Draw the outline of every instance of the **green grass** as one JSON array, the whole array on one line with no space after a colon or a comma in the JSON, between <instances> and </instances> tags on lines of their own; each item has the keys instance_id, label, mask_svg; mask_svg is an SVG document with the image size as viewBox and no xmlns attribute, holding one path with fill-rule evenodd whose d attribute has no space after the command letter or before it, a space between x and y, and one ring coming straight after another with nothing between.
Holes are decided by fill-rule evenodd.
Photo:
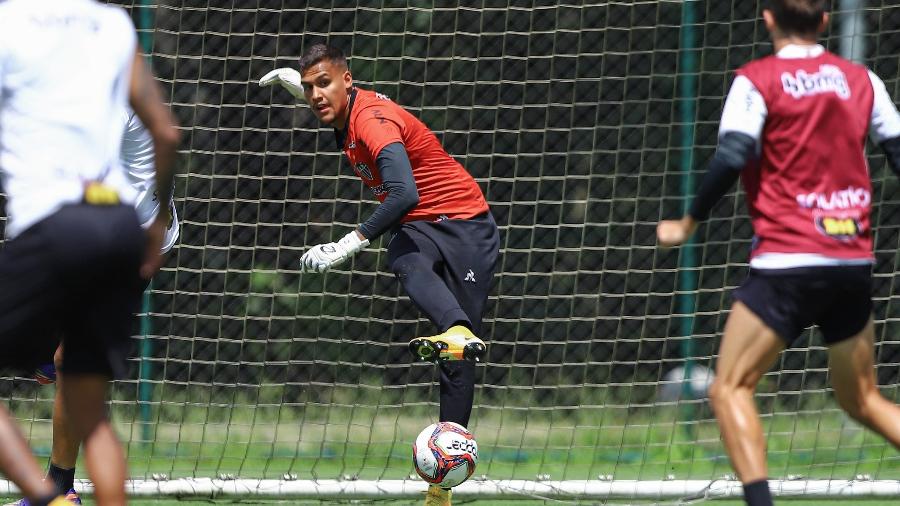
<instances>
[{"instance_id":1,"label":"green grass","mask_svg":"<svg viewBox=\"0 0 900 506\"><path fill-rule=\"evenodd\" d=\"M161 473L173 478L227 474L248 478L279 478L286 473L295 474L300 479L354 477L361 479L401 479L411 474L411 442L428 417L379 415L360 407L335 415L333 407L329 417L271 423L260 421L256 425L193 423L157 427L154 444L131 443L127 448L131 475L138 477ZM722 448L716 423L708 418L679 421L670 407L629 414L625 419L598 410L598 418L554 418L552 414L523 413L520 418L480 416L472 426L480 447L480 460L477 474L496 479L533 479L538 475L550 475L551 479L570 480L596 479L600 475L611 475L616 479L659 480L671 475L678 479L713 479L732 472ZM850 478L863 473L879 479L900 479L900 455L877 437L834 413L822 415L776 415L766 418L771 476L801 475L808 478Z\"/></svg>"},{"instance_id":2,"label":"green grass","mask_svg":"<svg viewBox=\"0 0 900 506\"><path fill-rule=\"evenodd\" d=\"M176 422L155 424L151 443L140 442L140 425L126 423L129 418L117 415L117 430L126 444L130 474L137 479L163 473L171 478L233 476L241 478L280 478L287 473L301 479L332 479L350 476L360 479L401 479L412 474L411 441L431 417L431 406L376 410L363 407L333 406L307 409L302 415L292 412L273 418L248 419L234 407L232 420L195 417L192 410ZM610 474L615 479L713 479L732 473L714 421L703 412L693 419L681 418L673 407L653 407L633 411L584 407L575 415L559 416L558 412L482 412L471 426L481 449L477 474L493 479L534 479L541 474L556 480L587 480ZM770 415L764 419L767 434L770 476L800 475L807 478L849 479L863 473L878 479L900 479L900 454L871 432L863 430L834 411L826 410L809 414ZM29 433L38 456L49 455L49 424L32 424ZM78 476L85 477L81 465Z\"/></svg>"},{"instance_id":3,"label":"green grass","mask_svg":"<svg viewBox=\"0 0 900 506\"><path fill-rule=\"evenodd\" d=\"M243 505L293 505L300 506L348 504L363 504L372 503L367 501L353 502L345 500L341 501L309 501L287 500L283 501L269 500L189 500L167 499L158 500L136 499L128 503L134 506L177 506L207 504L218 505L238 504ZM897 500L880 500L858 499L840 500L822 499L812 500L778 499L776 503L791 506L848 506L852 505L869 506L893 506L897 504ZM455 505L488 506L519 506L558 505L577 504L581 505L602 504L596 501L569 502L514 499L501 501L493 500L453 501ZM744 502L740 500L711 500L704 503L710 506L744 506ZM386 500L374 502L388 506L396 506L419 505L422 501L400 500L396 501ZM18 499L17 498L0 498L4 503ZM94 504L90 499L85 499L85 505ZM615 504L628 504L624 501L614 501ZM660 504L673 505L678 503L672 502ZM636 503L646 505L650 503Z\"/></svg>"},{"instance_id":4,"label":"green grass","mask_svg":"<svg viewBox=\"0 0 900 506\"><path fill-rule=\"evenodd\" d=\"M897 501L887 501L856 499L850 500L795 500L781 499L776 503L791 506L849 506L853 505L868 506L896 506ZM592 502L586 501L576 503L572 502L517 500L502 501L481 500L461 502L455 501L455 505L488 506L505 506L520 505L527 506L579 504L583 505L604 504L596 501ZM301 501L251 502L205 502L205 504L240 504L244 505L257 504L266 504L277 505L281 504L304 505L353 504L348 501L339 502L333 501L321 501L311 502ZM189 504L202 504L198 502L170 501L141 501L129 502L135 506L175 506ZM746 506L743 501L726 500L706 501L711 506ZM388 506L419 505L422 501L390 501L380 502L376 503ZM623 501L614 501L615 504L628 504ZM672 502L663 504L678 504ZM365 504L365 502L359 502L358 504Z\"/></svg>"},{"instance_id":5,"label":"green grass","mask_svg":"<svg viewBox=\"0 0 900 506\"><path fill-rule=\"evenodd\" d=\"M229 402L203 397L170 397L156 405L151 427L142 427L134 410L123 404L115 405L113 419L128 452L130 476L141 479L159 473L171 478L231 475L240 478L277 478L290 473L301 479L332 479L350 475L364 480L405 478L412 473L411 443L415 436L435 415L434 405L377 397L377 390L369 398L321 393L301 406L287 406L274 399L233 399ZM586 399L576 406L535 409L528 397L499 406L480 405L470 426L480 445L480 462L475 474L494 479L531 479L548 474L552 480L587 480L610 474L615 479L714 479L733 473L719 441L719 431L708 409L701 405L692 411L683 407L649 404L636 407L621 399ZM900 454L875 435L845 418L828 399L806 396L806 405L784 408L763 406L770 476L800 475L807 478L849 479L864 473L876 479L900 480ZM49 452L49 416L23 410L16 415L31 422L25 428L38 454L46 458ZM320 504L300 501L221 500L222 504ZM211 501L135 500L138 505L204 504ZM542 501L474 501L465 504L546 504ZM815 501L817 506L859 504L862 500L844 501ZM879 506L896 501L865 501L864 506ZM414 501L383 501L387 504L418 504ZM715 505L742 504L734 501L713 501ZM779 500L797 506L813 502ZM350 504L346 502L330 501L322 504ZM79 466L79 477L84 477L84 468Z\"/></svg>"}]
</instances>

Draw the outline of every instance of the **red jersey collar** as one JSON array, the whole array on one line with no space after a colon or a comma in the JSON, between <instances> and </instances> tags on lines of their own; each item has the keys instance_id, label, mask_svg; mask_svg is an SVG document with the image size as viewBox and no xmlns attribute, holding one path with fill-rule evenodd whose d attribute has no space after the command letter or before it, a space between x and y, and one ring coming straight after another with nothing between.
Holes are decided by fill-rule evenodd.
<instances>
[{"instance_id":1,"label":"red jersey collar","mask_svg":"<svg viewBox=\"0 0 900 506\"><path fill-rule=\"evenodd\" d=\"M350 96L348 105L347 120L343 129L339 130L335 127L334 131L336 144L338 151L342 151L346 140L349 127L351 121L352 109L357 93L357 88L351 87Z\"/></svg>"}]
</instances>

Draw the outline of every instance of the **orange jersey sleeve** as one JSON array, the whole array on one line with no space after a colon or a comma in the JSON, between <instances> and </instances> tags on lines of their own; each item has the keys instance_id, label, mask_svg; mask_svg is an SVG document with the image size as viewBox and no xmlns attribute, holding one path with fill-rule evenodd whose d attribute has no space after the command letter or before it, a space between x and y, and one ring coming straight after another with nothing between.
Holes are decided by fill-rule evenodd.
<instances>
[{"instance_id":1,"label":"orange jersey sleeve","mask_svg":"<svg viewBox=\"0 0 900 506\"><path fill-rule=\"evenodd\" d=\"M366 105L356 116L355 130L358 138L366 147L374 162L378 155L385 146L397 142L403 142L402 132L406 125L390 102L381 103L375 102Z\"/></svg>"}]
</instances>

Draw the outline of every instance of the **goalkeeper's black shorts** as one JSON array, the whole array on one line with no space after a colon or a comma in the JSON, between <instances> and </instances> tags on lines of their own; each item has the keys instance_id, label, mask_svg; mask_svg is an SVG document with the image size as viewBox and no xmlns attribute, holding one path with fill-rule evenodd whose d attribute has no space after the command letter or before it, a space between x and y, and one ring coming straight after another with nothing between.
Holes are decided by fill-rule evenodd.
<instances>
[{"instance_id":1,"label":"goalkeeper's black shorts","mask_svg":"<svg viewBox=\"0 0 900 506\"><path fill-rule=\"evenodd\" d=\"M779 270L751 269L748 278L734 293L734 298L742 302L789 345L799 337L805 328L814 325L819 326L826 344L833 344L852 337L862 331L872 315L873 306L871 298L872 285L871 266L867 265L831 266L796 268Z\"/></svg>"},{"instance_id":2,"label":"goalkeeper's black shorts","mask_svg":"<svg viewBox=\"0 0 900 506\"><path fill-rule=\"evenodd\" d=\"M125 205L98 206L83 204L67 205L6 243L0 255L0 366L29 371L52 355L60 336L64 336L64 373L100 374L120 378L125 372L125 362L133 320L138 309L143 281L138 274L144 251L145 237L133 207Z\"/></svg>"},{"instance_id":3,"label":"goalkeeper's black shorts","mask_svg":"<svg viewBox=\"0 0 900 506\"><path fill-rule=\"evenodd\" d=\"M458 322L467 323L475 334L480 334L483 315L498 263L499 247L499 234L497 226L489 211L470 219L444 219L436 221L415 221L402 224L395 230L387 248L389 266L399 279L410 299L435 325L441 332Z\"/></svg>"}]
</instances>

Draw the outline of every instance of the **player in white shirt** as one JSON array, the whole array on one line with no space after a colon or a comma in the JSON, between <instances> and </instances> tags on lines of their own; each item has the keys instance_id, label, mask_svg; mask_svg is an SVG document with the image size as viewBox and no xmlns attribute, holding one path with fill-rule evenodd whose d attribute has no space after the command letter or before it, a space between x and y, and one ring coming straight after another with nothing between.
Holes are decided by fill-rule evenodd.
<instances>
[{"instance_id":1,"label":"player in white shirt","mask_svg":"<svg viewBox=\"0 0 900 506\"><path fill-rule=\"evenodd\" d=\"M56 347L55 336L64 335L64 381L59 392L75 438L84 442L84 455L98 505L124 505L127 470L123 450L105 416L108 380L124 369L123 344L127 344L143 281L158 270L168 219L161 212L144 233L133 206L134 194L118 159L128 101L153 137L157 185L160 200L167 203L172 193L172 164L179 136L169 109L162 102L160 92L136 48L136 33L125 11L88 0L8 0L0 3L0 176L7 199L7 240L0 253L0 349L0 367L31 368ZM0 407L0 471L20 488L33 506L67 504L44 479L36 460L5 408Z\"/></svg>"},{"instance_id":2,"label":"player in white shirt","mask_svg":"<svg viewBox=\"0 0 900 506\"><path fill-rule=\"evenodd\" d=\"M127 174L127 178L131 186L136 191L135 205L139 220L144 228L149 228L160 211L168 213L168 226L161 250L163 254L168 253L174 246L179 236L178 220L172 199L165 207L159 201L156 188L153 141L150 134L133 111L128 109L123 117L125 125L120 154L120 160ZM57 372L62 366L62 346L58 346L53 358L54 362L40 366L35 373L36 380L43 385L57 383L53 421L52 443L50 460L47 472L47 479L55 484L58 492L73 504L82 504L78 494L74 488L75 469L80 443L74 436L62 405L59 385L62 380ZM18 506L31 506L28 500L24 498L14 504Z\"/></svg>"},{"instance_id":3,"label":"player in white shirt","mask_svg":"<svg viewBox=\"0 0 900 506\"><path fill-rule=\"evenodd\" d=\"M126 122L120 153L120 158L130 185L139 193L135 198L135 207L140 221L145 229L149 228L161 210L167 211L169 220L161 251L167 254L174 246L179 236L179 224L177 214L174 207L174 201L170 199L164 206L160 201L156 187L153 140L150 134L135 113L129 109L124 116Z\"/></svg>"}]
</instances>

